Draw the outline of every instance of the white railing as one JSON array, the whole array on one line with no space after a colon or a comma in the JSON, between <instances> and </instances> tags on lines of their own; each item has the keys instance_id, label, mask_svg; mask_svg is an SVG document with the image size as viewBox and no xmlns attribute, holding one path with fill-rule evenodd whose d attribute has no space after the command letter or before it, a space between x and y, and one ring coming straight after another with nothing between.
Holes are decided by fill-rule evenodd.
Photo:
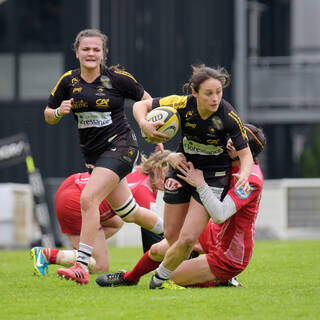
<instances>
[{"instance_id":1,"label":"white railing","mask_svg":"<svg viewBox=\"0 0 320 320\"><path fill-rule=\"evenodd\" d=\"M257 220L257 235L259 238L259 232L264 232L272 238L283 239L297 239L320 238L320 179L282 179L278 180L266 180L264 185L259 214Z\"/></svg>"}]
</instances>

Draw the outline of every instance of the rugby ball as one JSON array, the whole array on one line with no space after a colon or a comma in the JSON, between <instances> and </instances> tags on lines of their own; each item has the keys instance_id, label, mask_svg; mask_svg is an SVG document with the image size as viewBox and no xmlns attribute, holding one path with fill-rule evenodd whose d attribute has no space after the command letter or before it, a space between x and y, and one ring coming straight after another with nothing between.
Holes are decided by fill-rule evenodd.
<instances>
[{"instance_id":1,"label":"rugby ball","mask_svg":"<svg viewBox=\"0 0 320 320\"><path fill-rule=\"evenodd\" d=\"M158 131L167 135L168 136L167 140L164 141L164 143L167 142L174 137L177 133L179 129L180 123L180 119L179 114L175 108L167 106L160 106L150 111L146 116L146 120L150 122L161 121L165 123L161 126L157 128L157 132ZM143 131L141 129L142 136L145 140L145 141L157 144L158 142L153 141L145 135Z\"/></svg>"}]
</instances>

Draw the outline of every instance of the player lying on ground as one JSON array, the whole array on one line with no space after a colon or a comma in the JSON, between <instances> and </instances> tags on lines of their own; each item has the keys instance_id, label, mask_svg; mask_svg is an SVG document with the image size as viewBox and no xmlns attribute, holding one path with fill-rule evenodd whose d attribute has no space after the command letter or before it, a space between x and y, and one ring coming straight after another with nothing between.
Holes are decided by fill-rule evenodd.
<instances>
[{"instance_id":1,"label":"player lying on ground","mask_svg":"<svg viewBox=\"0 0 320 320\"><path fill-rule=\"evenodd\" d=\"M105 239L107 239L117 232L123 224L123 221L128 222L135 223L143 227L142 234L143 247L148 250L152 244L162 240L163 226L162 219L152 212L137 216L135 213L127 216L122 219L112 210L106 201L103 201L100 206L100 226L93 251L93 256L90 258L89 269L91 273L109 271L109 259L108 250ZM67 235L74 248L78 248L82 221L80 203L80 197L83 189L88 181L89 173L78 173L69 177L62 183L57 192L55 201L56 213L62 232ZM136 170L126 177L128 183L132 193L139 206L150 209L150 206L156 202L157 190L164 190L164 182L165 176L168 170L167 158L171 151L155 152L147 158L143 156L141 165L136 167ZM58 264L64 266L70 266L74 263L76 256L76 250L62 250L50 248L35 247L31 250L34 266L34 272L36 275L43 276L48 272L48 264Z\"/></svg>"},{"instance_id":2,"label":"player lying on ground","mask_svg":"<svg viewBox=\"0 0 320 320\"><path fill-rule=\"evenodd\" d=\"M199 243L205 254L193 259L185 260L171 275L169 280L164 280L161 286L151 287L151 289L178 288L175 284L185 287L210 287L229 281L243 271L249 263L253 252L254 242L255 222L258 212L264 178L257 160L257 156L264 149L265 139L261 130L252 125L246 124L245 128L247 132L250 147L255 163L249 179L250 190L246 192L238 191L235 187L239 172L239 161L235 150L230 140L227 145L229 156L233 159L230 185L227 195L221 203L205 182L202 171L194 168L192 163L188 163L189 168L185 169L181 168L181 178L196 187L202 201L211 219L199 238ZM149 251L144 255L130 272L113 273L100 276L95 280L101 286L136 285L141 276L157 268L161 262L168 247L166 239L160 243L154 244Z\"/></svg>"}]
</instances>

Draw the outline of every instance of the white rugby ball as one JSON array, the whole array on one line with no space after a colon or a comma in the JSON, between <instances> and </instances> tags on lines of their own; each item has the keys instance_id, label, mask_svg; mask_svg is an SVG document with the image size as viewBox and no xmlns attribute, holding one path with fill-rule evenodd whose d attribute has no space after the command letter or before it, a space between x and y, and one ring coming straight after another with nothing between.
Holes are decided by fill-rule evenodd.
<instances>
[{"instance_id":1,"label":"white rugby ball","mask_svg":"<svg viewBox=\"0 0 320 320\"><path fill-rule=\"evenodd\" d=\"M174 137L177 133L179 129L180 123L180 119L179 114L175 108L167 106L161 106L152 110L147 114L146 119L148 121L155 122L160 120L165 123L161 126L157 128L157 132L158 131L167 135L168 136L167 140L164 141L164 143L167 142ZM151 140L147 137L146 136L143 131L141 131L142 135L142 136L145 140L145 141L153 143L158 143Z\"/></svg>"}]
</instances>

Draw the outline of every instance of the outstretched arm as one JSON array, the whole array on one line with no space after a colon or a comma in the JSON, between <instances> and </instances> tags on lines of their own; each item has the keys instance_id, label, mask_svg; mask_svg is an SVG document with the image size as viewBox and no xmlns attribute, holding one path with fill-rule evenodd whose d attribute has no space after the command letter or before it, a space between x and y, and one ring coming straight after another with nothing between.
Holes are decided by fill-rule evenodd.
<instances>
[{"instance_id":1,"label":"outstretched arm","mask_svg":"<svg viewBox=\"0 0 320 320\"><path fill-rule=\"evenodd\" d=\"M196 188L202 202L205 208L212 219L218 224L222 223L226 220L236 212L236 206L232 198L228 194L222 202L218 199L214 193L205 181L203 176L203 172L199 169L195 169L192 163L188 161L188 167L186 167L179 169L183 175L178 174L178 177L182 179L188 183Z\"/></svg>"},{"instance_id":2,"label":"outstretched arm","mask_svg":"<svg viewBox=\"0 0 320 320\"><path fill-rule=\"evenodd\" d=\"M236 176L237 182L235 186L237 189L244 188L242 189L246 191L250 188L249 186L248 179L251 173L254 164L252 155L249 147L247 147L237 152L240 160L240 174Z\"/></svg>"}]
</instances>

